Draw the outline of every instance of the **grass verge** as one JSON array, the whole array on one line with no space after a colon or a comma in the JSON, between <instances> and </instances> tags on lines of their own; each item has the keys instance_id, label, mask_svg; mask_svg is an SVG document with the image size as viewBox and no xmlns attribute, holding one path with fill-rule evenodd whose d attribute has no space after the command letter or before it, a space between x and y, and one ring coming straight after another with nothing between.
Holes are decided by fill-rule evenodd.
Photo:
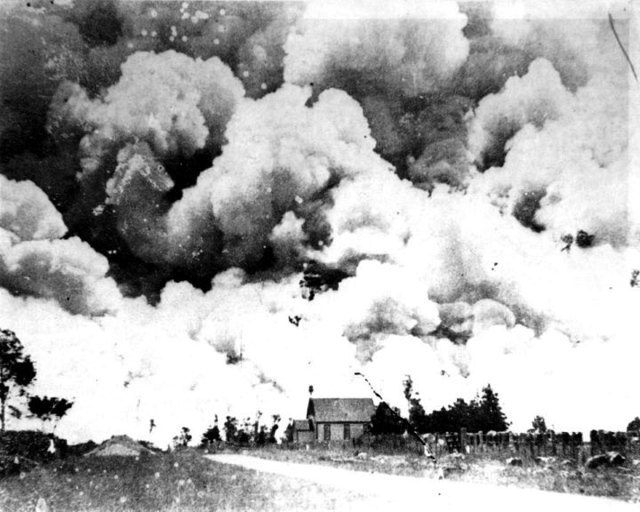
<instances>
[{"instance_id":1,"label":"grass verge","mask_svg":"<svg viewBox=\"0 0 640 512\"><path fill-rule=\"evenodd\" d=\"M356 494L332 489L309 483L216 464L203 458L200 452L193 449L174 453L141 456L137 459L125 457L75 457L42 466L32 471L3 479L0 483L0 510L10 512L34 511L39 498L44 498L51 512L98 511L120 512L129 511L228 511L333 510L345 508L345 504L365 498Z\"/></svg>"}]
</instances>

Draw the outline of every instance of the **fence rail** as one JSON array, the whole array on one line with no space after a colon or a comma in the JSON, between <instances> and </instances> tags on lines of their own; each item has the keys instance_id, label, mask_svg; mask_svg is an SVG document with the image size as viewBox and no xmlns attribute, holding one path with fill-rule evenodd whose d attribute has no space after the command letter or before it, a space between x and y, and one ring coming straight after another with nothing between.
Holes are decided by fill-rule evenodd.
<instances>
[{"instance_id":1,"label":"fence rail","mask_svg":"<svg viewBox=\"0 0 640 512\"><path fill-rule=\"evenodd\" d=\"M463 428L460 432L440 434L427 434L423 436L431 453L437 457L448 453L487 454L534 457L555 456L571 459L585 459L591 456L615 451L627 456L640 456L640 431L632 432L615 432L599 430L592 430L587 441L581 433L557 432L550 431L543 433L483 432L472 433Z\"/></svg>"}]
</instances>

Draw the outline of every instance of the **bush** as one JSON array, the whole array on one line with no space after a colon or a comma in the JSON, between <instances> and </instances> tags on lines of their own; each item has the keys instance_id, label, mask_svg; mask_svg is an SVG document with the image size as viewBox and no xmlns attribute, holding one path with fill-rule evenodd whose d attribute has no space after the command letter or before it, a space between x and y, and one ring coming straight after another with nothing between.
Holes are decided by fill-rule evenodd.
<instances>
[{"instance_id":1,"label":"bush","mask_svg":"<svg viewBox=\"0 0 640 512\"><path fill-rule=\"evenodd\" d=\"M50 438L47 434L36 431L6 431L0 435L0 476L4 476L28 469L38 464L44 463L53 459L56 456L48 451L50 444ZM66 446L66 442L56 439L56 446L61 442Z\"/></svg>"},{"instance_id":2,"label":"bush","mask_svg":"<svg viewBox=\"0 0 640 512\"><path fill-rule=\"evenodd\" d=\"M372 417L372 434L394 434L399 435L405 432L407 422L401 416L398 408L392 408L385 402L380 402L375 413Z\"/></svg>"},{"instance_id":3,"label":"bush","mask_svg":"<svg viewBox=\"0 0 640 512\"><path fill-rule=\"evenodd\" d=\"M627 428L627 432L632 432L640 431L640 417L636 417L628 424Z\"/></svg>"}]
</instances>

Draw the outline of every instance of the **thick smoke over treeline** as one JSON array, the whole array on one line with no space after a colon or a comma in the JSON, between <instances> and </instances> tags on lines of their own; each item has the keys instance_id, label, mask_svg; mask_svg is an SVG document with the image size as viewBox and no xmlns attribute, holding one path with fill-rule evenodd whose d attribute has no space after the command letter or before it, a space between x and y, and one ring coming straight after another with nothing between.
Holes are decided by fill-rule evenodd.
<instances>
[{"instance_id":1,"label":"thick smoke over treeline","mask_svg":"<svg viewBox=\"0 0 640 512\"><path fill-rule=\"evenodd\" d=\"M633 414L633 364L639 354L634 335L639 296L632 272L640 268L638 216L634 203L637 90L629 85L630 71L606 18L610 11L623 44L633 47L635 30L626 7L545 10L531 3L389 2L335 3L83 0L26 3L15 0L0 7L0 324L17 332L38 365L38 387L76 402L60 429L75 439L104 437L121 430L142 437L153 417L158 441L169 440L183 424L203 429L215 415L302 414L309 383L325 396L369 393L352 373L363 370L391 403L403 406L402 381L410 374L426 408L439 407L460 396L469 398L490 381L516 426L526 427L535 413L565 429L616 428Z\"/></svg>"}]
</instances>

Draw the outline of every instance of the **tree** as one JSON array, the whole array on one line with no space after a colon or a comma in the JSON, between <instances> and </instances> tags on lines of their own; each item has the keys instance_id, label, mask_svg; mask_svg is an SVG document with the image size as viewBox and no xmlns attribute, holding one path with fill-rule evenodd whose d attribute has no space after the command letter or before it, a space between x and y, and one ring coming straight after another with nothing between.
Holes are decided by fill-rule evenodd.
<instances>
[{"instance_id":1,"label":"tree","mask_svg":"<svg viewBox=\"0 0 640 512\"><path fill-rule=\"evenodd\" d=\"M216 415L216 419L214 425L210 427L203 433L201 441L201 447L207 447L216 442L221 441L220 431L217 423L218 421Z\"/></svg>"},{"instance_id":2,"label":"tree","mask_svg":"<svg viewBox=\"0 0 640 512\"><path fill-rule=\"evenodd\" d=\"M502 431L506 430L509 424L506 416L503 412L499 402L499 395L493 391L489 384L482 391L482 395L478 402L479 408L479 429L485 432L490 430L497 431Z\"/></svg>"},{"instance_id":3,"label":"tree","mask_svg":"<svg viewBox=\"0 0 640 512\"><path fill-rule=\"evenodd\" d=\"M185 448L189 445L187 444L192 440L192 436L188 427L182 427L182 428L179 434L173 438L174 447L179 448Z\"/></svg>"},{"instance_id":4,"label":"tree","mask_svg":"<svg viewBox=\"0 0 640 512\"><path fill-rule=\"evenodd\" d=\"M538 415L536 416L535 416L532 422L532 426L533 430L539 433L545 433L547 430L547 428L545 420L542 416Z\"/></svg>"},{"instance_id":5,"label":"tree","mask_svg":"<svg viewBox=\"0 0 640 512\"><path fill-rule=\"evenodd\" d=\"M238 427L237 429L237 420L235 417L227 416L223 427L225 432L225 436L226 442L234 442L236 439Z\"/></svg>"},{"instance_id":6,"label":"tree","mask_svg":"<svg viewBox=\"0 0 640 512\"><path fill-rule=\"evenodd\" d=\"M261 446L265 445L266 444L268 440L267 427L264 425L260 425L259 429L256 435L255 436L255 441L256 445Z\"/></svg>"},{"instance_id":7,"label":"tree","mask_svg":"<svg viewBox=\"0 0 640 512\"><path fill-rule=\"evenodd\" d=\"M29 356L24 354L24 347L14 332L10 330L0 329L0 431L4 432L6 427L6 410L9 402L16 394L21 397L25 396L27 387L32 383L36 376L35 368ZM17 409L9 405L13 412L17 414Z\"/></svg>"},{"instance_id":8,"label":"tree","mask_svg":"<svg viewBox=\"0 0 640 512\"><path fill-rule=\"evenodd\" d=\"M247 416L244 420L241 428L236 431L235 441L239 444L245 446L251 444L252 438L252 434L256 427L257 423L252 424L251 418Z\"/></svg>"},{"instance_id":9,"label":"tree","mask_svg":"<svg viewBox=\"0 0 640 512\"><path fill-rule=\"evenodd\" d=\"M635 431L634 432L640 431L640 417L636 417L628 424L627 428L627 432Z\"/></svg>"},{"instance_id":10,"label":"tree","mask_svg":"<svg viewBox=\"0 0 640 512\"><path fill-rule=\"evenodd\" d=\"M426 414L424 409L416 392L414 392L412 378L408 375L404 382L404 395L409 404L409 423L417 432L422 433L428 432Z\"/></svg>"},{"instance_id":11,"label":"tree","mask_svg":"<svg viewBox=\"0 0 640 512\"><path fill-rule=\"evenodd\" d=\"M32 417L39 418L43 423L43 431L44 429L45 422L53 420L55 417L54 430L58 422L67 412L73 405L73 403L63 398L51 397L44 396L42 397L36 395L30 397L28 401L28 409Z\"/></svg>"},{"instance_id":12,"label":"tree","mask_svg":"<svg viewBox=\"0 0 640 512\"><path fill-rule=\"evenodd\" d=\"M406 429L406 420L401 417L400 412L398 408L392 408L385 402L380 402L372 418L372 433L377 435L380 434L394 434L399 435L404 433Z\"/></svg>"},{"instance_id":13,"label":"tree","mask_svg":"<svg viewBox=\"0 0 640 512\"><path fill-rule=\"evenodd\" d=\"M460 398L446 408L435 410L428 414L424 410L417 395L414 391L411 378L407 377L404 383L404 392L409 404L409 424L420 433L435 433L458 432L462 427L472 432L482 431L486 432L491 430L500 431L506 430L509 424L499 402L498 394L493 391L490 385L483 388L482 395L477 397L469 403Z\"/></svg>"},{"instance_id":14,"label":"tree","mask_svg":"<svg viewBox=\"0 0 640 512\"><path fill-rule=\"evenodd\" d=\"M270 428L268 437L267 442L272 444L277 443L276 434L276 433L279 428L279 423L281 419L280 415L277 415L277 414L272 416L272 418L273 422L271 427Z\"/></svg>"},{"instance_id":15,"label":"tree","mask_svg":"<svg viewBox=\"0 0 640 512\"><path fill-rule=\"evenodd\" d=\"M290 418L286 428L284 432L284 440L289 443L292 443L294 440L294 420Z\"/></svg>"}]
</instances>

